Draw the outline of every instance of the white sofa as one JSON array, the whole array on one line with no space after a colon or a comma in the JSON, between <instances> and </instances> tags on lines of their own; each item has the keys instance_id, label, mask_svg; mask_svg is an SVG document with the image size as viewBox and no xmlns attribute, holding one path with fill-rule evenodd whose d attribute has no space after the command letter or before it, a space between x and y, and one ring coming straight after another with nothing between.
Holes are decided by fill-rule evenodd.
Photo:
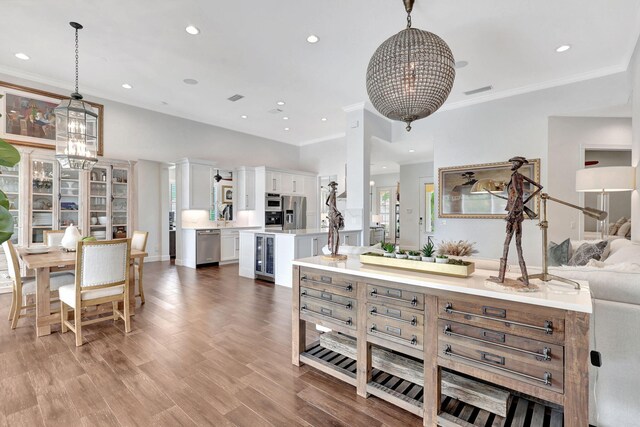
<instances>
[{"instance_id":1,"label":"white sofa","mask_svg":"<svg viewBox=\"0 0 640 427\"><path fill-rule=\"evenodd\" d=\"M550 272L559 276L572 279L588 281L591 290L594 310L591 317L591 349L600 352L602 359L602 367L590 367L590 424L600 427L640 426L640 243L634 243L625 239L611 240L609 256L603 262L581 267L551 267Z\"/></svg>"}]
</instances>

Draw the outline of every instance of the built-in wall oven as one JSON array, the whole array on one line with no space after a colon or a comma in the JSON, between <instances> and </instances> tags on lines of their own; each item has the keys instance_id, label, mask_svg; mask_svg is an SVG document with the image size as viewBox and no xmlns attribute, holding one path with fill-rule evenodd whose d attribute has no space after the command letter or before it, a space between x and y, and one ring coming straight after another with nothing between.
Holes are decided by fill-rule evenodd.
<instances>
[{"instance_id":1,"label":"built-in wall oven","mask_svg":"<svg viewBox=\"0 0 640 427\"><path fill-rule=\"evenodd\" d=\"M282 212L282 198L280 194L271 193L267 193L265 197L265 212Z\"/></svg>"}]
</instances>

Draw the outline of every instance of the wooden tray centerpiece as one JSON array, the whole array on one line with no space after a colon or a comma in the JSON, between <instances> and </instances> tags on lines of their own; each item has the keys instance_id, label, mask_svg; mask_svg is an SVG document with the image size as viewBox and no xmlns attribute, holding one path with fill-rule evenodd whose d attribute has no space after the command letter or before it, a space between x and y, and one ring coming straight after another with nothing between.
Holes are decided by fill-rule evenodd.
<instances>
[{"instance_id":1,"label":"wooden tray centerpiece","mask_svg":"<svg viewBox=\"0 0 640 427\"><path fill-rule=\"evenodd\" d=\"M416 260L393 258L374 253L365 253L360 255L360 263L402 269L449 276L460 277L469 277L475 270L475 266L473 262L468 262L450 259L449 263L442 263L428 262Z\"/></svg>"}]
</instances>

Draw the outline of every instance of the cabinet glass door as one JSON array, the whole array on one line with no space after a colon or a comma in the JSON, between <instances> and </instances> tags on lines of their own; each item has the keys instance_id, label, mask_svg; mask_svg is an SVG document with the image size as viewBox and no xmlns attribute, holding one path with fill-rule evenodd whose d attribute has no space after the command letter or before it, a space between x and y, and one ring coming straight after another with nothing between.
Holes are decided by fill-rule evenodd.
<instances>
[{"instance_id":1,"label":"cabinet glass door","mask_svg":"<svg viewBox=\"0 0 640 427\"><path fill-rule=\"evenodd\" d=\"M31 205L32 209L31 228L31 243L43 243L43 231L54 229L54 175L55 161L49 161L33 160L31 164L32 175L31 173L32 196Z\"/></svg>"},{"instance_id":2,"label":"cabinet glass door","mask_svg":"<svg viewBox=\"0 0 640 427\"><path fill-rule=\"evenodd\" d=\"M81 229L80 218L80 173L78 170L64 169L60 168L59 191L59 229L62 229L72 224L80 228L82 232L87 231Z\"/></svg>"},{"instance_id":3,"label":"cabinet glass door","mask_svg":"<svg viewBox=\"0 0 640 427\"><path fill-rule=\"evenodd\" d=\"M112 171L112 187L111 198L112 202L111 209L111 231L113 238L126 238L128 234L127 225L128 221L128 169L122 169L114 168Z\"/></svg>"},{"instance_id":4,"label":"cabinet glass door","mask_svg":"<svg viewBox=\"0 0 640 427\"><path fill-rule=\"evenodd\" d=\"M266 247L265 266L265 270L266 274L271 275L275 275L275 252L274 243L275 239L271 236L265 238Z\"/></svg>"},{"instance_id":5,"label":"cabinet glass door","mask_svg":"<svg viewBox=\"0 0 640 427\"><path fill-rule=\"evenodd\" d=\"M19 171L19 165L9 168L0 166L0 187L6 195L9 201L9 211L13 217L14 230L11 240L16 246L19 242L19 229L20 225L19 220L20 216L19 215L20 188Z\"/></svg>"},{"instance_id":6,"label":"cabinet glass door","mask_svg":"<svg viewBox=\"0 0 640 427\"><path fill-rule=\"evenodd\" d=\"M256 235L255 258L255 273L264 273L263 261L264 255L263 257L264 240L265 240L264 236Z\"/></svg>"},{"instance_id":7,"label":"cabinet glass door","mask_svg":"<svg viewBox=\"0 0 640 427\"><path fill-rule=\"evenodd\" d=\"M89 227L89 235L99 240L107 240L108 214L109 210L108 201L109 194L108 193L108 167L98 166L92 169L90 173L89 192L89 205L90 213L89 218L90 222Z\"/></svg>"}]
</instances>

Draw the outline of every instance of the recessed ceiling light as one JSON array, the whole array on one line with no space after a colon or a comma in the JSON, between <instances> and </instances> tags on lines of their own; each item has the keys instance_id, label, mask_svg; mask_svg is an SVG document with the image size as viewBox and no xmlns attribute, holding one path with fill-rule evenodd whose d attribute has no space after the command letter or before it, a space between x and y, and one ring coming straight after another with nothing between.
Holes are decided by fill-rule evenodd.
<instances>
[{"instance_id":1,"label":"recessed ceiling light","mask_svg":"<svg viewBox=\"0 0 640 427\"><path fill-rule=\"evenodd\" d=\"M249 117L246 115L241 115L242 120L243 119L247 119Z\"/></svg>"},{"instance_id":2,"label":"recessed ceiling light","mask_svg":"<svg viewBox=\"0 0 640 427\"><path fill-rule=\"evenodd\" d=\"M313 34L312 34L307 37L307 41L312 44L314 44L318 42L319 41L319 37Z\"/></svg>"},{"instance_id":3,"label":"recessed ceiling light","mask_svg":"<svg viewBox=\"0 0 640 427\"><path fill-rule=\"evenodd\" d=\"M562 45L556 48L556 52L560 53L569 50L571 47L571 45L565 44L566 45Z\"/></svg>"},{"instance_id":4,"label":"recessed ceiling light","mask_svg":"<svg viewBox=\"0 0 640 427\"><path fill-rule=\"evenodd\" d=\"M386 166L382 166L382 169L387 169L387 167Z\"/></svg>"},{"instance_id":5,"label":"recessed ceiling light","mask_svg":"<svg viewBox=\"0 0 640 427\"><path fill-rule=\"evenodd\" d=\"M130 85L131 84L126 83L122 84L122 87L126 89L132 89L132 86Z\"/></svg>"},{"instance_id":6,"label":"recessed ceiling light","mask_svg":"<svg viewBox=\"0 0 640 427\"><path fill-rule=\"evenodd\" d=\"M326 117L322 117L321 120L322 122L326 122L327 120L327 118Z\"/></svg>"},{"instance_id":7,"label":"recessed ceiling light","mask_svg":"<svg viewBox=\"0 0 640 427\"><path fill-rule=\"evenodd\" d=\"M15 54L15 57L22 60L29 60L30 58L29 56L23 53L20 52Z\"/></svg>"},{"instance_id":8,"label":"recessed ceiling light","mask_svg":"<svg viewBox=\"0 0 640 427\"><path fill-rule=\"evenodd\" d=\"M190 25L185 28L185 30L186 32L192 35L197 35L201 32L200 31L197 27Z\"/></svg>"},{"instance_id":9,"label":"recessed ceiling light","mask_svg":"<svg viewBox=\"0 0 640 427\"><path fill-rule=\"evenodd\" d=\"M285 102L283 101L277 101L277 105L282 106L286 105L285 104Z\"/></svg>"},{"instance_id":10,"label":"recessed ceiling light","mask_svg":"<svg viewBox=\"0 0 640 427\"><path fill-rule=\"evenodd\" d=\"M290 131L290 128L286 127L283 129L286 131Z\"/></svg>"},{"instance_id":11,"label":"recessed ceiling light","mask_svg":"<svg viewBox=\"0 0 640 427\"><path fill-rule=\"evenodd\" d=\"M285 116L281 119L285 120L289 120L289 117Z\"/></svg>"},{"instance_id":12,"label":"recessed ceiling light","mask_svg":"<svg viewBox=\"0 0 640 427\"><path fill-rule=\"evenodd\" d=\"M198 81L196 80L191 78L188 78L183 80L183 82L186 84L193 85L197 85L198 83Z\"/></svg>"},{"instance_id":13,"label":"recessed ceiling light","mask_svg":"<svg viewBox=\"0 0 640 427\"><path fill-rule=\"evenodd\" d=\"M410 148L409 153L414 153L415 151L415 149L411 149Z\"/></svg>"},{"instance_id":14,"label":"recessed ceiling light","mask_svg":"<svg viewBox=\"0 0 640 427\"><path fill-rule=\"evenodd\" d=\"M466 67L468 65L468 61L460 60L462 61L459 61L455 62L455 68L458 69Z\"/></svg>"}]
</instances>

